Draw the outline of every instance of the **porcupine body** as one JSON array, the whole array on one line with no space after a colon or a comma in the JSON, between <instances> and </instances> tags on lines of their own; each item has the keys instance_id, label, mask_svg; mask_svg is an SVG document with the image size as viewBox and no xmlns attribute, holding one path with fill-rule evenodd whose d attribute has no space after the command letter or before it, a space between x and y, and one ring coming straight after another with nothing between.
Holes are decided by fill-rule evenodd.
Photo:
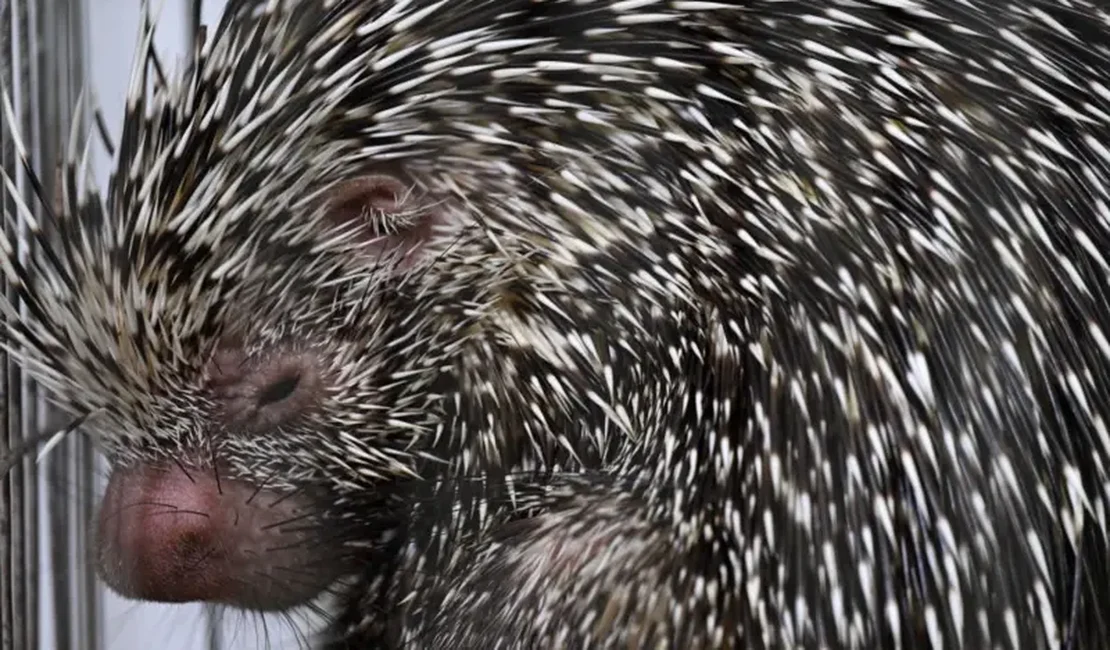
<instances>
[{"instance_id":1,"label":"porcupine body","mask_svg":"<svg viewBox=\"0 0 1110 650\"><path fill-rule=\"evenodd\" d=\"M105 511L139 497L178 496L209 515L204 525L179 517L156 533L137 534L130 518L103 542L102 572L120 590L161 600L215 600L258 609L289 607L323 587L280 576L279 567L317 578L356 574L334 632L350 647L1099 648L1106 637L1106 402L1107 188L1105 7L1097 3L896 3L299 2L296 12L230 23L202 63L245 89L234 94L207 80L169 94L180 108L134 126L104 215L72 203L56 259L6 273L30 287L25 359L101 440L115 463ZM235 510L262 530L308 515L290 550L269 553L243 574L219 557L188 578L167 542L223 536L222 555L259 550L223 513ZM383 263L383 240L415 254ZM169 458L178 466L156 476L147 468ZM258 491L284 505L249 506Z\"/></svg>"}]
</instances>

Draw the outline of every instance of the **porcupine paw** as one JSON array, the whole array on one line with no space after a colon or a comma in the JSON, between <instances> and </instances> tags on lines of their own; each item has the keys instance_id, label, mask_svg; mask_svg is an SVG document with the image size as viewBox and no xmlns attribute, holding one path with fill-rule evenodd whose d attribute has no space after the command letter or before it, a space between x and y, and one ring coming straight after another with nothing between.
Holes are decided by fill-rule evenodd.
<instances>
[{"instance_id":1,"label":"porcupine paw","mask_svg":"<svg viewBox=\"0 0 1110 650\"><path fill-rule=\"evenodd\" d=\"M135 461L114 467L97 517L98 570L108 585L126 597L164 602L206 601L263 611L287 609L312 599L340 577L344 567L341 549L330 546L328 528L320 515L321 509L308 490L275 487L274 482L233 479L229 468L198 453L194 458L173 462ZM211 436L234 430L257 436L291 424L320 404L325 378L319 358L307 352L275 346L250 355L239 341L228 341L215 354L205 370L205 391L213 404Z\"/></svg>"}]
</instances>

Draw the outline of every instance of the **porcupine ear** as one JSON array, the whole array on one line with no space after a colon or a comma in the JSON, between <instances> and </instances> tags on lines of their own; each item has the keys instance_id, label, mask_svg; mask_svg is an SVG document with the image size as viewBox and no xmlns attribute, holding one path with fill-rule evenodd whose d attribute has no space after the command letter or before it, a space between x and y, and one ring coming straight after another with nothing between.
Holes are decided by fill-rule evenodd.
<instances>
[{"instance_id":1,"label":"porcupine ear","mask_svg":"<svg viewBox=\"0 0 1110 650\"><path fill-rule=\"evenodd\" d=\"M396 259L402 267L409 265L432 234L439 217L439 209L416 185L400 174L389 172L372 172L353 177L338 183L324 194L324 210L325 224L337 228L348 236L356 248L370 258L378 259L385 257Z\"/></svg>"}]
</instances>

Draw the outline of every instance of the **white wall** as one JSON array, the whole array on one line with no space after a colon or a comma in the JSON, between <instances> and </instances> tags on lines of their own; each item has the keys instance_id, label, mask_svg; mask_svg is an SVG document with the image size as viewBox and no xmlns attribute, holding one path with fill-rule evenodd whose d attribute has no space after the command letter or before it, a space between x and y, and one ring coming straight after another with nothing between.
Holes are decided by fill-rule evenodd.
<instances>
[{"instance_id":1,"label":"white wall","mask_svg":"<svg viewBox=\"0 0 1110 650\"><path fill-rule=\"evenodd\" d=\"M212 624L220 641L210 646L209 629L212 619L201 605L170 606L127 601L103 588L102 647L108 650L209 650L298 648L305 646L304 638L282 617L264 617L227 611L222 617L223 624ZM140 0L85 0L89 58L87 66L91 84L113 138L117 143L132 62L139 32ZM157 48L169 74L184 62L187 49L188 13L192 0L156 0L151 4L163 7L156 33ZM52 633L54 620L46 594L41 612L42 650L53 650L55 643ZM97 181L105 192L112 162L104 151L95 147L94 163ZM215 26L224 5L224 0L202 0L202 23ZM41 584L48 589L54 582L44 554ZM50 545L45 533L42 538L44 551ZM49 520L43 511L42 522Z\"/></svg>"}]
</instances>

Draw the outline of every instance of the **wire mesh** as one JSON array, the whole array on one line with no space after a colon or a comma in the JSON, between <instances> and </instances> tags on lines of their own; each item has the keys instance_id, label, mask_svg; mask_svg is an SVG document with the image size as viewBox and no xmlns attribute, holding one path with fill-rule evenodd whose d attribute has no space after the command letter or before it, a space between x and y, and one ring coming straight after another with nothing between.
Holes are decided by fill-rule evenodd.
<instances>
[{"instance_id":1,"label":"wire mesh","mask_svg":"<svg viewBox=\"0 0 1110 650\"><path fill-rule=\"evenodd\" d=\"M93 452L87 439L71 435L41 465L30 452L0 481L0 648L15 650L45 647L96 650L99 646L99 598L93 575L88 566L88 527L94 491ZM15 185L15 192L3 191L4 227L7 241L16 243L21 258L34 254L23 227L10 218L19 202L27 205L49 234L49 210L32 190L31 173L41 181L46 198L56 195L56 171L72 121L81 118L77 108L86 72L85 0L6 0L0 4L0 72L14 109L14 125L4 120L0 140L0 162ZM5 353L0 359L4 371L0 376L0 456L6 456L37 432L47 429L57 418L49 418L36 390ZM18 160L14 128L26 148L30 172ZM68 577L60 582L43 579L43 574ZM6 284L3 289L14 302L14 289Z\"/></svg>"}]
</instances>

